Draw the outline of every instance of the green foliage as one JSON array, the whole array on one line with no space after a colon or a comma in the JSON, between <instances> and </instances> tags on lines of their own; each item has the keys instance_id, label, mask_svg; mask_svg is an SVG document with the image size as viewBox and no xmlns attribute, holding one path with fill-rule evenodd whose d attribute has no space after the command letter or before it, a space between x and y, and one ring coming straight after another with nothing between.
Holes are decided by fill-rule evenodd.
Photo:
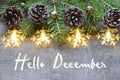
<instances>
[{"instance_id":1,"label":"green foliage","mask_svg":"<svg viewBox=\"0 0 120 80\"><path fill-rule=\"evenodd\" d=\"M56 7L57 17L58 18L53 19L55 18L49 17L48 20L47 19L46 24L42 26L48 26L44 28L46 28L49 29L54 36L54 39L55 41L64 42L68 33L67 27L64 22L64 11L71 7L77 7L83 10L85 17L85 21L83 26L82 26L85 30L91 34L96 34L98 31L97 24L102 21L102 18L104 14L107 10L112 8L116 8L120 9L120 0L8 0L8 2L0 8L0 14L2 14L5 8L6 9L8 7L13 5L19 7L24 14L25 14L25 18L23 22L20 24L22 25L20 25L23 32L26 36L32 36L33 33L38 29L38 25L35 25L30 22L27 18L27 15L26 15L28 11L28 8L34 4L39 3L45 4L48 8L49 12L50 15L53 10L54 12L54 5L53 5L54 3ZM91 13L89 13L85 10L87 10L87 6L92 6L94 7L94 11ZM23 2L25 3L25 5L23 8L20 3Z\"/></svg>"},{"instance_id":2,"label":"green foliage","mask_svg":"<svg viewBox=\"0 0 120 80\"><path fill-rule=\"evenodd\" d=\"M68 34L68 32L66 28L66 25L64 23L64 18L63 14L64 16L64 12L68 7L69 6L62 3L59 4L57 4L55 5L57 14L56 13L57 17L55 18L49 17L48 21L47 21L51 32L54 36L54 41L64 43ZM55 6L53 5L49 5L50 7L49 6L50 10L49 8L49 13L52 13L54 11L53 7Z\"/></svg>"},{"instance_id":3,"label":"green foliage","mask_svg":"<svg viewBox=\"0 0 120 80\"><path fill-rule=\"evenodd\" d=\"M35 27L28 19L24 19L24 20L21 24L20 26L22 31L24 34L24 35L28 37L33 35L34 32L35 34Z\"/></svg>"}]
</instances>

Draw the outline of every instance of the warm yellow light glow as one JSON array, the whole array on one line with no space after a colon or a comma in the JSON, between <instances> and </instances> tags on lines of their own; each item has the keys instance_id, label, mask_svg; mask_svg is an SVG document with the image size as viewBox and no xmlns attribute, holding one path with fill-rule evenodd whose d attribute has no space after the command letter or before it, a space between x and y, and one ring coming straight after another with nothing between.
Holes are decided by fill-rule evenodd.
<instances>
[{"instance_id":1,"label":"warm yellow light glow","mask_svg":"<svg viewBox=\"0 0 120 80\"><path fill-rule=\"evenodd\" d=\"M100 31L102 32L101 36L100 33L97 37L98 39L102 39L101 44L104 45L110 45L115 46L117 42L118 40L119 42L119 35L117 33L118 30L114 29L109 29L109 28L105 30Z\"/></svg>"},{"instance_id":2,"label":"warm yellow light glow","mask_svg":"<svg viewBox=\"0 0 120 80\"><path fill-rule=\"evenodd\" d=\"M88 41L90 37L89 35L84 33L84 30L78 28L76 29L71 32L70 33L70 34L67 39L69 45L73 47L74 48L81 46L87 46L88 45Z\"/></svg>"},{"instance_id":3,"label":"warm yellow light glow","mask_svg":"<svg viewBox=\"0 0 120 80\"><path fill-rule=\"evenodd\" d=\"M10 30L8 31L6 36L3 36L2 41L5 42L5 48L12 47L20 47L20 45L22 42L22 40L23 42L25 38L21 31L15 30Z\"/></svg>"},{"instance_id":4,"label":"warm yellow light glow","mask_svg":"<svg viewBox=\"0 0 120 80\"><path fill-rule=\"evenodd\" d=\"M46 32L48 31L42 30L39 31L38 30L32 38L32 42L33 40L38 47L41 46L48 46L50 44L52 37L52 35L48 33Z\"/></svg>"}]
</instances>

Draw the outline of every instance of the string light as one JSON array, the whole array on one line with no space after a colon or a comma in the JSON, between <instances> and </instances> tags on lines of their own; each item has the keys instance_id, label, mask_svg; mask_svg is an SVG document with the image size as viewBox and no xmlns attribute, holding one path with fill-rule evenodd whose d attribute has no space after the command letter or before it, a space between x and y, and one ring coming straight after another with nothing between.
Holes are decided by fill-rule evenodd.
<instances>
[{"instance_id":1,"label":"string light","mask_svg":"<svg viewBox=\"0 0 120 80\"><path fill-rule=\"evenodd\" d=\"M3 36L2 41L5 42L5 48L12 47L20 47L21 43L25 40L25 37L20 30L8 30L7 35L5 36Z\"/></svg>"},{"instance_id":2,"label":"string light","mask_svg":"<svg viewBox=\"0 0 120 80\"><path fill-rule=\"evenodd\" d=\"M34 42L38 47L41 46L46 46L50 45L51 40L53 37L50 33L46 32L48 31L43 29L38 31L37 31L33 37L32 36L32 41L34 41Z\"/></svg>"},{"instance_id":3,"label":"string light","mask_svg":"<svg viewBox=\"0 0 120 80\"><path fill-rule=\"evenodd\" d=\"M102 40L101 43L103 45L110 45L115 46L117 42L118 40L119 42L119 35L117 34L118 30L116 29L111 29L107 28L109 29L103 30L101 32L102 34L101 35L99 34L98 33L97 38Z\"/></svg>"},{"instance_id":4,"label":"string light","mask_svg":"<svg viewBox=\"0 0 120 80\"><path fill-rule=\"evenodd\" d=\"M74 30L70 32L70 33L67 38L67 42L71 47L76 48L80 46L86 46L84 47L88 46L88 40L90 39L90 35L86 34L85 35L85 30L77 28L77 29ZM5 48L12 47L20 47L21 43L25 40L25 36L23 34L20 30L9 30L7 33L7 35L2 37L2 40L5 44ZM118 30L116 29L112 29L108 28L106 29L101 31L101 32L102 33L97 35L97 39L101 39L101 44L104 45L110 45L115 46L117 42L118 40L119 42L119 35L117 34ZM37 31L33 37L31 38L37 46L38 47L42 46L46 46L50 45L50 43L53 37L47 30L42 29L42 30Z\"/></svg>"},{"instance_id":5,"label":"string light","mask_svg":"<svg viewBox=\"0 0 120 80\"><path fill-rule=\"evenodd\" d=\"M88 46L88 40L90 39L90 35L83 33L86 32L82 29L77 28L77 29L74 30L70 32L70 34L67 38L67 40L68 44L74 48L76 48L80 46L86 46L84 47Z\"/></svg>"}]
</instances>

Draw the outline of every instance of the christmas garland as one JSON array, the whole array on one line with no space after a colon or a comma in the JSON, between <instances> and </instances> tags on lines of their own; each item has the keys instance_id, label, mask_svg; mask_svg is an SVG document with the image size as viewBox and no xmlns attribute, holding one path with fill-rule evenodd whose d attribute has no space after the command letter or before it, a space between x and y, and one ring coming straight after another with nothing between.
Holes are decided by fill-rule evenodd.
<instances>
[{"instance_id":1,"label":"christmas garland","mask_svg":"<svg viewBox=\"0 0 120 80\"><path fill-rule=\"evenodd\" d=\"M90 35L97 36L98 39L101 39L101 44L110 45L116 46L116 41L120 40L119 39L119 35L117 33L119 29L120 25L120 7L119 5L120 1L115 0L117 1L111 0L113 1L105 0L107 1L101 0L81 0L83 1L75 0L40 0L9 0L6 4L1 6L0 12L2 21L8 26L10 30L7 34L9 36L4 36L1 41L7 41L6 45L4 46L8 47L12 46L15 47L15 46L19 47L21 42L24 41L25 37L32 37L31 40L34 41L37 46L48 46L52 40L56 42L63 43L67 43L74 48L81 46L87 46ZM105 29L101 30L102 29L101 25L99 30L98 23L102 22L106 27ZM19 38L21 39L16 39Z\"/></svg>"}]
</instances>

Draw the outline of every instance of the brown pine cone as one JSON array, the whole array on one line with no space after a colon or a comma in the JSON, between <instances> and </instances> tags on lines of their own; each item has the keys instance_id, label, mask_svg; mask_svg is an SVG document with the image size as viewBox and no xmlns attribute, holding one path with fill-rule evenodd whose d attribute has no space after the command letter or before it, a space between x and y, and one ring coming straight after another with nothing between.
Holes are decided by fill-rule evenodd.
<instances>
[{"instance_id":1,"label":"brown pine cone","mask_svg":"<svg viewBox=\"0 0 120 80\"><path fill-rule=\"evenodd\" d=\"M28 18L29 16L30 21L36 24L40 24L40 25L45 23L45 21L48 17L48 12L46 7L42 4L34 4L36 5L32 5L29 9L28 14Z\"/></svg>"},{"instance_id":2,"label":"brown pine cone","mask_svg":"<svg viewBox=\"0 0 120 80\"><path fill-rule=\"evenodd\" d=\"M66 10L64 14L64 21L66 24L66 25L71 27L72 28L80 27L84 22L84 16L82 10L81 10L77 8L71 8L67 10Z\"/></svg>"},{"instance_id":3,"label":"brown pine cone","mask_svg":"<svg viewBox=\"0 0 120 80\"><path fill-rule=\"evenodd\" d=\"M105 25L106 25L111 28L119 28L120 26L120 10L118 9L110 9L112 10L108 10L105 14L104 16L104 20L103 20Z\"/></svg>"},{"instance_id":4,"label":"brown pine cone","mask_svg":"<svg viewBox=\"0 0 120 80\"><path fill-rule=\"evenodd\" d=\"M7 25L11 28L15 28L19 26L20 22L22 22L23 18L22 12L16 7L14 6L10 6L12 7L8 7L4 12L2 16L2 21L6 23L6 25Z\"/></svg>"}]
</instances>

